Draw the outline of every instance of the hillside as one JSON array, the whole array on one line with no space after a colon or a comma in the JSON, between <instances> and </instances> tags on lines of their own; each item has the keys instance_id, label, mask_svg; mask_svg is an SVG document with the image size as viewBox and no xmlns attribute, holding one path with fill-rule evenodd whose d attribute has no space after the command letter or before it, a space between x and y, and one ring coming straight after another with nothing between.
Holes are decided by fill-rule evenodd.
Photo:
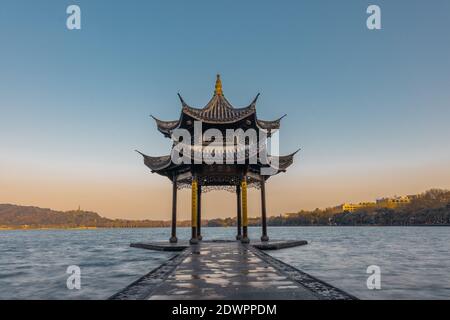
<instances>
[{"instance_id":1,"label":"hillside","mask_svg":"<svg viewBox=\"0 0 450 320\"><path fill-rule=\"evenodd\" d=\"M334 225L343 226L366 225L389 226L424 225L450 225L450 191L446 190L433 189L415 196L411 203L393 208L389 208L377 206L357 210L354 212L335 212L334 208L331 208L323 210L317 209L313 211L302 211L285 216L273 217L269 218L268 224L275 226L318 225Z\"/></svg>"},{"instance_id":2,"label":"hillside","mask_svg":"<svg viewBox=\"0 0 450 320\"><path fill-rule=\"evenodd\" d=\"M450 225L450 191L434 189L418 195L408 204L394 209L381 207L375 207L358 210L354 212L337 212L332 208L322 210L318 209L311 211L301 211L294 213L268 217L268 224L272 226L315 226L336 225L341 226L364 225L393 226L412 225ZM0 228L21 229L56 228L125 228L170 227L170 221L110 219L102 217L95 212L81 211L77 210L64 212L34 207L21 206L9 204L0 204ZM202 221L203 226L215 227L236 226L236 217L231 218L221 218ZM260 225L260 218L249 218L249 226L255 226ZM190 227L190 221L179 221L177 225L183 227Z\"/></svg>"},{"instance_id":3,"label":"hillside","mask_svg":"<svg viewBox=\"0 0 450 320\"><path fill-rule=\"evenodd\" d=\"M169 223L164 221L152 221L148 220L138 221L118 219L114 220L102 217L95 212L81 211L76 210L64 212L41 208L28 206L21 206L9 204L0 204L0 228L25 229L50 228L81 228L124 227L164 227L169 226Z\"/></svg>"},{"instance_id":4,"label":"hillside","mask_svg":"<svg viewBox=\"0 0 450 320\"><path fill-rule=\"evenodd\" d=\"M298 212L275 216L268 217L268 225L273 226L398 226L421 225L437 226L450 225L450 191L437 189L432 189L421 194L415 196L413 200L408 204L400 206L396 208L389 208L378 206L356 210L355 212L337 211L335 207L324 209L318 209L311 211L302 210ZM225 219L215 219L208 221L208 226L230 226L235 225L235 218L227 218ZM249 226L257 226L261 223L260 218L249 218Z\"/></svg>"}]
</instances>

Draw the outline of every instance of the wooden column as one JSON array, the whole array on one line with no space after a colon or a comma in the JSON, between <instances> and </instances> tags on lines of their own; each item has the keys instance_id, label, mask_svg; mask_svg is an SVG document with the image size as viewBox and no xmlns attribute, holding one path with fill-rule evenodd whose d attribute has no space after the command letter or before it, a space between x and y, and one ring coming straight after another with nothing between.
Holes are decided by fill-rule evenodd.
<instances>
[{"instance_id":1,"label":"wooden column","mask_svg":"<svg viewBox=\"0 0 450 320\"><path fill-rule=\"evenodd\" d=\"M197 212L198 204L197 200L198 192L198 185L197 178L193 176L192 181L191 190L192 194L191 205L191 221L192 233L190 241L191 244L196 244L198 243L197 232Z\"/></svg>"},{"instance_id":2,"label":"wooden column","mask_svg":"<svg viewBox=\"0 0 450 320\"><path fill-rule=\"evenodd\" d=\"M262 232L261 241L265 242L269 241L269 237L267 235L267 225L266 206L265 187L265 178L263 175L261 178L261 203L261 207L262 213L261 211L262 223Z\"/></svg>"},{"instance_id":3,"label":"wooden column","mask_svg":"<svg viewBox=\"0 0 450 320\"><path fill-rule=\"evenodd\" d=\"M248 218L247 213L248 215L247 208L247 184L246 177L243 177L241 184L242 207L242 215L243 233L241 241L243 243L249 243L250 241L248 237Z\"/></svg>"},{"instance_id":4,"label":"wooden column","mask_svg":"<svg viewBox=\"0 0 450 320\"><path fill-rule=\"evenodd\" d=\"M197 190L198 191L197 194L197 236L198 240L202 240L201 229L201 198L202 194L201 185L198 185Z\"/></svg>"},{"instance_id":5,"label":"wooden column","mask_svg":"<svg viewBox=\"0 0 450 320\"><path fill-rule=\"evenodd\" d=\"M241 234L242 227L242 223L241 204L241 186L239 185L236 186L237 205L237 233L236 238L237 240L241 240L242 238L242 232Z\"/></svg>"},{"instance_id":6,"label":"wooden column","mask_svg":"<svg viewBox=\"0 0 450 320\"><path fill-rule=\"evenodd\" d=\"M172 215L171 234L170 243L177 243L176 229L177 211L177 177L175 174L173 177L173 182L172 180L173 185L172 208Z\"/></svg>"}]
</instances>

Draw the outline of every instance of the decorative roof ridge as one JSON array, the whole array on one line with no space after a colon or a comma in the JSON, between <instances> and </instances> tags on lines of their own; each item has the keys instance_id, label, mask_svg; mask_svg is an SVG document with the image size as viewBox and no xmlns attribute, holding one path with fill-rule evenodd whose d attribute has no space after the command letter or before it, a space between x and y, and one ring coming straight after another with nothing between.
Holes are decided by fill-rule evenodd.
<instances>
[{"instance_id":1,"label":"decorative roof ridge","mask_svg":"<svg viewBox=\"0 0 450 320\"><path fill-rule=\"evenodd\" d=\"M297 150L289 154L283 155L268 155L268 157L276 157L281 158L294 157L300 150L301 152L301 148L298 148Z\"/></svg>"},{"instance_id":2,"label":"decorative roof ridge","mask_svg":"<svg viewBox=\"0 0 450 320\"><path fill-rule=\"evenodd\" d=\"M213 95L213 96L204 107L193 107L188 104L183 98L180 93L177 93L178 96L182 105L183 110L184 109L189 109L199 111L206 110L212 107L217 105L213 103L214 101L218 99L225 101L225 106L230 108L233 110L237 110L256 109L256 103L260 95L260 93L258 93L251 103L243 107L234 107L228 100L224 95Z\"/></svg>"},{"instance_id":3,"label":"decorative roof ridge","mask_svg":"<svg viewBox=\"0 0 450 320\"><path fill-rule=\"evenodd\" d=\"M275 120L266 120L256 119L256 121L258 125L261 129L268 130L272 130L281 128L280 127L280 123L283 118L287 116L287 114L284 114L283 116Z\"/></svg>"},{"instance_id":4,"label":"decorative roof ridge","mask_svg":"<svg viewBox=\"0 0 450 320\"><path fill-rule=\"evenodd\" d=\"M161 120L157 118L151 114L150 117L154 119L158 124L172 124L177 123L179 122L179 118L178 120L171 120L165 121L167 120Z\"/></svg>"},{"instance_id":5,"label":"decorative roof ridge","mask_svg":"<svg viewBox=\"0 0 450 320\"><path fill-rule=\"evenodd\" d=\"M157 156L149 156L137 150L135 150L135 151L143 156L144 160L144 164L152 170L152 171L156 171L164 169L170 166L172 162L171 157L171 155Z\"/></svg>"},{"instance_id":6,"label":"decorative roof ridge","mask_svg":"<svg viewBox=\"0 0 450 320\"><path fill-rule=\"evenodd\" d=\"M271 122L279 122L288 115L286 114L284 114L284 115L275 120L267 120L257 119L258 121L270 123Z\"/></svg>"},{"instance_id":7,"label":"decorative roof ridge","mask_svg":"<svg viewBox=\"0 0 450 320\"><path fill-rule=\"evenodd\" d=\"M289 166L293 164L294 156L301 150L300 148L291 154L285 155L274 156L268 155L269 160L270 159L278 158L278 168L275 168L280 172L285 172ZM272 161L270 161L270 166L273 167L272 165Z\"/></svg>"},{"instance_id":8,"label":"decorative roof ridge","mask_svg":"<svg viewBox=\"0 0 450 320\"><path fill-rule=\"evenodd\" d=\"M229 108L235 110L242 110L255 108L257 102L260 95L259 92L250 104L244 107L234 107L223 94L222 84L220 74L217 74L215 89L213 96L205 106L200 108L196 107L193 107L186 103L186 102L183 98L180 93L177 93L183 108L200 111L202 110L206 110L209 108L214 108L218 106L218 103L213 102L225 102L222 107Z\"/></svg>"},{"instance_id":9,"label":"decorative roof ridge","mask_svg":"<svg viewBox=\"0 0 450 320\"><path fill-rule=\"evenodd\" d=\"M178 92L177 94L179 98L182 105L183 106L188 106L188 105L184 100L180 93Z\"/></svg>"},{"instance_id":10,"label":"decorative roof ridge","mask_svg":"<svg viewBox=\"0 0 450 320\"><path fill-rule=\"evenodd\" d=\"M143 153L138 150L133 150L143 156L148 158L151 159L156 159L169 158L171 157L170 153L169 155L155 156L149 156Z\"/></svg>"},{"instance_id":11,"label":"decorative roof ridge","mask_svg":"<svg viewBox=\"0 0 450 320\"><path fill-rule=\"evenodd\" d=\"M155 120L157 127L158 131L159 131L167 137L170 137L172 130L173 130L179 127L180 123L180 119L178 120L164 121L157 118L152 115L149 116Z\"/></svg>"}]
</instances>

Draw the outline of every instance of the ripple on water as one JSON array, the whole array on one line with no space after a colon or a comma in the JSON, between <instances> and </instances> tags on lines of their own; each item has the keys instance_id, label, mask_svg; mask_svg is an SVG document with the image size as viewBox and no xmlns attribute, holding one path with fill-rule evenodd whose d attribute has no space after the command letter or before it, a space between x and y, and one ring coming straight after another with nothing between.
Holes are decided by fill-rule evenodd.
<instances>
[{"instance_id":1,"label":"ripple on water","mask_svg":"<svg viewBox=\"0 0 450 320\"><path fill-rule=\"evenodd\" d=\"M274 256L302 270L320 278L361 298L370 299L450 299L450 228L404 227L281 227L269 229L269 234L278 239L306 240L310 243L305 246L269 252ZM139 242L167 240L169 229L149 229L61 230L26 231L0 231L0 299L105 299L167 260L173 253L156 252L128 247L130 242ZM82 290L72 290L66 289L66 270L69 265L79 265L82 272ZM367 267L374 264L382 268L382 290L372 291L366 288ZM233 239L235 228L202 228L205 239ZM179 228L179 239L189 239L190 228ZM260 235L260 228L249 228L250 238L257 239Z\"/></svg>"}]
</instances>

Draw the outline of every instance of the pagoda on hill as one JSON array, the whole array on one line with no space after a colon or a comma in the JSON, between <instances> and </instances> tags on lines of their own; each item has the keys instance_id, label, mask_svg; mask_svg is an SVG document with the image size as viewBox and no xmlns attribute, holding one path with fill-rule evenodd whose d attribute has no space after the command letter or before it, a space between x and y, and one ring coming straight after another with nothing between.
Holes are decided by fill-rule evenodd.
<instances>
[{"instance_id":1,"label":"pagoda on hill","mask_svg":"<svg viewBox=\"0 0 450 320\"><path fill-rule=\"evenodd\" d=\"M247 107L239 108L233 107L223 94L221 79L217 74L214 95L204 108L195 108L188 105L178 93L182 107L179 119L171 121L163 121L153 117L160 132L165 136L173 140L172 150L171 154L164 156L148 156L139 152L143 156L145 165L153 172L171 179L173 189L172 208L171 243L177 243L176 229L177 209L177 190L183 188L191 188L192 193L191 212L191 222L192 232L190 243L195 244L202 240L201 227L201 199L202 193L212 190L225 190L236 193L237 203L237 232L236 239L248 244L247 187L254 187L261 190L261 214L262 232L261 241L268 241L267 228L265 184L269 177L285 171L293 162L294 155L298 152L283 156L268 155L268 144L272 136L280 127L280 122L283 117L273 121L258 120L256 112L256 104L259 94L255 98ZM244 139L235 133L244 133Z\"/></svg>"}]
</instances>

